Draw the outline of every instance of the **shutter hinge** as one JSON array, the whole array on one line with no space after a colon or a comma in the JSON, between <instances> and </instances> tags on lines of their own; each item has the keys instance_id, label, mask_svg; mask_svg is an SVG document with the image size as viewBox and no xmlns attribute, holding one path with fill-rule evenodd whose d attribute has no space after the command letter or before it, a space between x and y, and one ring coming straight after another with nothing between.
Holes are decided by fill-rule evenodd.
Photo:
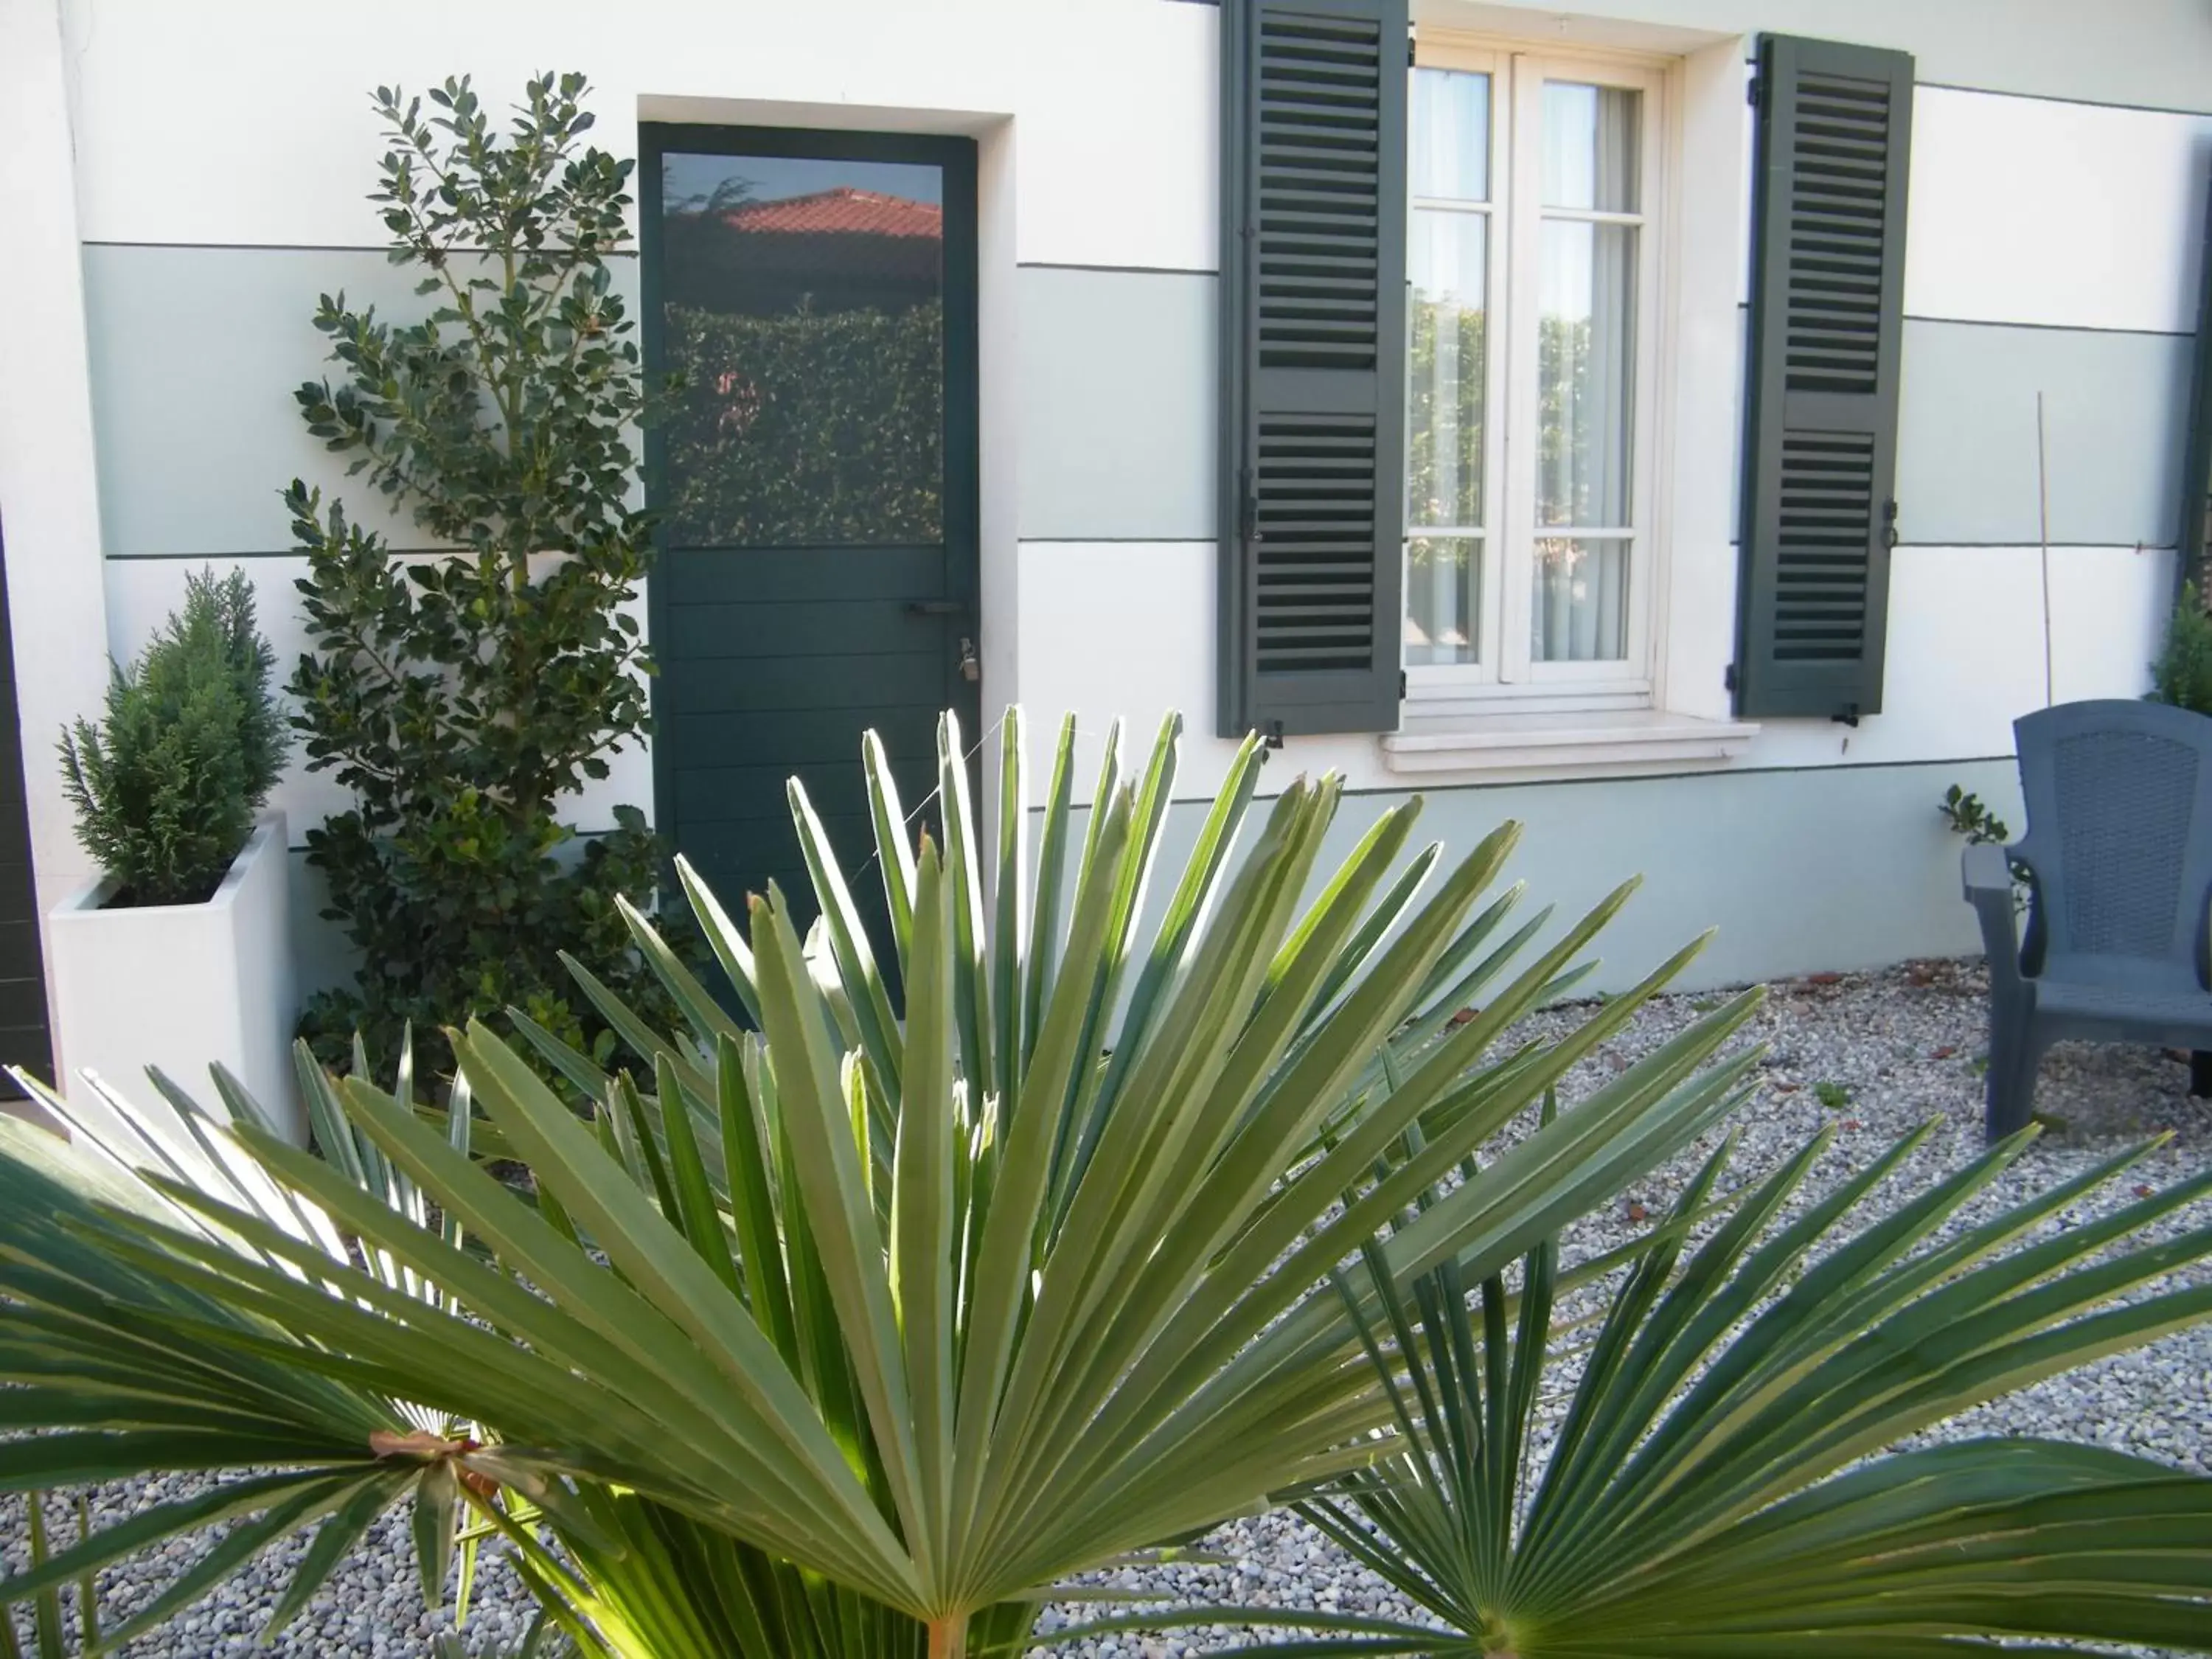
<instances>
[{"instance_id":1,"label":"shutter hinge","mask_svg":"<svg viewBox=\"0 0 2212 1659\"><path fill-rule=\"evenodd\" d=\"M1898 503L1894 499L1885 500L1882 505L1883 546L1892 550L1899 545L1899 538L1898 526L1899 509Z\"/></svg>"},{"instance_id":2,"label":"shutter hinge","mask_svg":"<svg viewBox=\"0 0 2212 1659\"><path fill-rule=\"evenodd\" d=\"M1762 107L1765 78L1755 72L1748 79L1747 84L1747 101L1754 110Z\"/></svg>"},{"instance_id":3,"label":"shutter hinge","mask_svg":"<svg viewBox=\"0 0 2212 1659\"><path fill-rule=\"evenodd\" d=\"M1833 723L1839 723L1854 729L1859 726L1861 705L1856 701L1845 703L1842 710L1831 717Z\"/></svg>"},{"instance_id":4,"label":"shutter hinge","mask_svg":"<svg viewBox=\"0 0 2212 1659\"><path fill-rule=\"evenodd\" d=\"M1262 729L1263 745L1266 750L1279 750L1284 747L1285 740L1284 723L1279 718L1266 721Z\"/></svg>"},{"instance_id":5,"label":"shutter hinge","mask_svg":"<svg viewBox=\"0 0 2212 1659\"><path fill-rule=\"evenodd\" d=\"M1409 33L1407 43L1407 66L1411 68L1418 66L1418 38Z\"/></svg>"},{"instance_id":6,"label":"shutter hinge","mask_svg":"<svg viewBox=\"0 0 2212 1659\"><path fill-rule=\"evenodd\" d=\"M1402 701L1408 696L1408 678L1405 670L1401 669L1398 678L1398 696Z\"/></svg>"},{"instance_id":7,"label":"shutter hinge","mask_svg":"<svg viewBox=\"0 0 2212 1659\"><path fill-rule=\"evenodd\" d=\"M1724 690L1733 694L1738 690L1738 674L1736 663L1732 662L1726 665L1723 677Z\"/></svg>"},{"instance_id":8,"label":"shutter hinge","mask_svg":"<svg viewBox=\"0 0 2212 1659\"><path fill-rule=\"evenodd\" d=\"M1240 474L1241 496L1239 506L1238 535L1241 540L1256 544L1261 538L1257 526L1259 506L1254 470L1247 466Z\"/></svg>"}]
</instances>

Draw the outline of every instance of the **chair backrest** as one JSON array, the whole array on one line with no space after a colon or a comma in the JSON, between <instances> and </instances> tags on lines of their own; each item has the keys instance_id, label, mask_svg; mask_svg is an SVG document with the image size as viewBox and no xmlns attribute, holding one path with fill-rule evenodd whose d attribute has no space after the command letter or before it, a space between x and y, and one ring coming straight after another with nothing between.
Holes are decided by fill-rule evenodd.
<instances>
[{"instance_id":1,"label":"chair backrest","mask_svg":"<svg viewBox=\"0 0 2212 1659\"><path fill-rule=\"evenodd\" d=\"M2212 719L2165 704L2102 699L2061 705L2020 718L2014 726L2029 828L2016 851L2035 874L2037 922L2045 956L2100 961L2108 977L2131 981L2203 982L2208 896L2212 896Z\"/></svg>"}]
</instances>

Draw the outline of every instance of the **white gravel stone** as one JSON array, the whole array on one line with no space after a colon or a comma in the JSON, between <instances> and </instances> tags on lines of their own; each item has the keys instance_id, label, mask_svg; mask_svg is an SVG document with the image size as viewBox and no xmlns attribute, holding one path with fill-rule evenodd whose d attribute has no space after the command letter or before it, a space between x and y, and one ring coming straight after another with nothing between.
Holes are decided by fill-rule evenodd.
<instances>
[{"instance_id":1,"label":"white gravel stone","mask_svg":"<svg viewBox=\"0 0 2212 1659\"><path fill-rule=\"evenodd\" d=\"M1732 1119L1739 1180L1771 1171L1823 1125L1838 1128L1836 1146L1808 1181L1805 1197L1818 1195L1916 1124L1935 1119L1937 1129L1893 1181L1917 1184L1972 1158L1980 1149L1981 1060L1986 1041L1984 984L1979 965L1939 961L1868 975L1828 976L1778 985L1745 1036L1769 1045L1758 1097ZM1961 1219L1966 1222L2081 1171L2154 1129L2174 1133L2107 1194L2052 1224L2076 1225L2094 1209L2128 1200L2136 1184L2161 1187L2212 1164L2212 1103L2189 1098L2187 1065L2148 1048L2064 1046L2045 1061L2036 1103L2050 1130ZM2087 1441L2212 1474L2212 1327L2198 1327L1972 1412L1927 1439L2012 1431ZM1180 1563L1121 1574L1113 1583L1184 1603L1216 1601L1418 1618L1415 1609L1293 1515L1274 1512L1223 1527L1200 1547L1231 1564ZM374 1656L419 1659L448 1621L423 1613L404 1518L389 1516L269 1651L280 1656ZM131 1659L192 1659L248 1652L305 1540L270 1554L126 1651ZM1712 996L1659 999L1575 1070L1560 1093L1567 1102L1605 1081L1719 1000ZM1627 1236L1634 1212L1657 1215L1719 1138L1716 1133L1562 1239L1568 1261L1599 1252ZM1047 1651L1082 1659L1176 1659L1255 1645L1255 1633L1216 1628L1066 1641ZM518 1638L532 1612L516 1577L493 1555L480 1568L464 1642L471 1651ZM183 1546L104 1574L100 1589L104 1619L117 1622L158 1593L196 1552ZM101 1488L94 1495L95 1527L197 1484L172 1478ZM22 1504L0 1506L0 1552L13 1569L25 1561ZM1589 1014L1588 1006L1552 1010L1528 1021L1532 1035L1567 1030ZM1048 1609L1045 1629L1062 1629L1105 1611L1088 1602ZM2166 1233L2212 1223L2212 1203L2198 1203L2162 1224ZM74 1522L49 1505L58 1536L73 1537Z\"/></svg>"}]
</instances>

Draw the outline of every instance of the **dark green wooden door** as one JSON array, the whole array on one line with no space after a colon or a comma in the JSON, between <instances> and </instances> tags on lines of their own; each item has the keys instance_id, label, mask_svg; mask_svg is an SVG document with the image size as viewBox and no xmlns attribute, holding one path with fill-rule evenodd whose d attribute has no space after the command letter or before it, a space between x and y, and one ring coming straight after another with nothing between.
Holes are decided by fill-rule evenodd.
<instances>
[{"instance_id":1,"label":"dark green wooden door","mask_svg":"<svg viewBox=\"0 0 2212 1659\"><path fill-rule=\"evenodd\" d=\"M647 351L652 369L685 376L673 413L648 436L648 497L660 518L659 562L652 581L658 823L728 904L776 879L808 915L808 889L786 800L786 779L801 778L865 905L877 886L863 783L861 733L879 733L909 811L934 787L934 724L941 709L957 710L972 740L978 729L975 145L964 139L659 125L643 129L641 190Z\"/></svg>"}]
</instances>

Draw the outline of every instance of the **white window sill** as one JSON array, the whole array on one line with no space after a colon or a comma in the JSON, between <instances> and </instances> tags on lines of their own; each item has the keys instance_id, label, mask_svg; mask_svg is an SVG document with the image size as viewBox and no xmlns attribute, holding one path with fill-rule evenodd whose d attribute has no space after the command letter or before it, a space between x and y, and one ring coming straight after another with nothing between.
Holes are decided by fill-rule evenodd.
<instances>
[{"instance_id":1,"label":"white window sill","mask_svg":"<svg viewBox=\"0 0 2212 1659\"><path fill-rule=\"evenodd\" d=\"M1709 720L1647 709L1601 712L1526 712L1480 715L1424 716L1408 710L1399 731L1379 738L1387 769L1402 774L1462 774L1486 782L1528 781L1568 775L1613 775L1708 769L1725 766L1745 751L1759 727L1753 721Z\"/></svg>"}]
</instances>

